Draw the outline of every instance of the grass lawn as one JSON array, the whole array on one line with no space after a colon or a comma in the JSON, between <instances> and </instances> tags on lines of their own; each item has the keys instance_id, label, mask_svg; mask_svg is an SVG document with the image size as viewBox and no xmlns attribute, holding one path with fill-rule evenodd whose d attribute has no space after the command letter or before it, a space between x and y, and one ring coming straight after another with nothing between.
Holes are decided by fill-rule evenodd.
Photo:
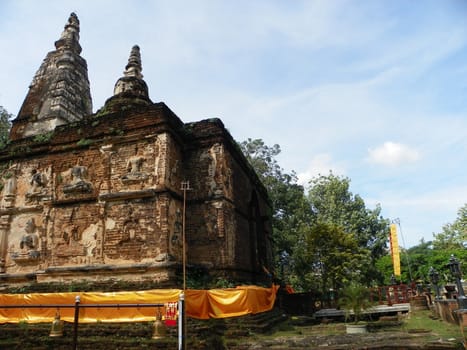
<instances>
[{"instance_id":1,"label":"grass lawn","mask_svg":"<svg viewBox=\"0 0 467 350\"><path fill-rule=\"evenodd\" d=\"M295 350L294 344L307 344L315 346L335 346L339 348L345 344L360 345L365 349L364 344L380 344L386 348L390 348L392 344L396 349L398 344L411 344L416 348L418 344L423 348L430 344L443 344L452 349L464 349L462 344L463 340L459 326L448 323L434 317L432 312L428 310L420 310L404 315L397 321L390 322L376 321L369 324L370 332L361 336L350 335L346 334L345 322L331 322L327 324L316 324L310 318L296 317L291 317L289 321L278 325L269 335L254 335L254 343L263 345L281 343L293 344L289 347Z\"/></svg>"},{"instance_id":2,"label":"grass lawn","mask_svg":"<svg viewBox=\"0 0 467 350\"><path fill-rule=\"evenodd\" d=\"M421 310L409 314L407 320L403 324L402 329L408 332L415 332L418 330L425 330L430 331L431 335L436 337L440 337L444 339L448 339L453 338L457 339L462 340L462 336L461 331L459 326L455 325L445 322L440 319L436 319L432 317L433 313L428 310Z\"/></svg>"}]
</instances>

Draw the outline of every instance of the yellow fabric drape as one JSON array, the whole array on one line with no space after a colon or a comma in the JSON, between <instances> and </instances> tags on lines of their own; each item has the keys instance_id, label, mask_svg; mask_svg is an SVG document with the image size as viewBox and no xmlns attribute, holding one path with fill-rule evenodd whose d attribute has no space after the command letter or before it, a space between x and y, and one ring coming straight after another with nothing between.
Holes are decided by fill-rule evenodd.
<instances>
[{"instance_id":1,"label":"yellow fabric drape","mask_svg":"<svg viewBox=\"0 0 467 350\"><path fill-rule=\"evenodd\" d=\"M251 313L257 313L271 310L274 305L278 285L271 288L265 288L254 286L241 286L236 288L228 289L200 290L187 290L185 295L187 315L194 318L204 319L213 318L221 318L245 315Z\"/></svg>"},{"instance_id":2,"label":"yellow fabric drape","mask_svg":"<svg viewBox=\"0 0 467 350\"><path fill-rule=\"evenodd\" d=\"M62 305L74 305L76 296L80 296L80 305L93 304L131 304L160 303L173 302L179 299L180 290L172 289L166 290L155 290L135 292L123 292L107 293L89 292L67 293L44 293L22 294L0 294L0 305L44 305L44 308L35 308L7 309L0 308L0 323L26 321L30 323L48 322L54 318L56 309L47 307L47 305L53 304ZM123 307L121 308L80 308L79 321L84 323L101 321L104 322L115 322L148 321L154 320L156 313L154 308L143 307L141 308L134 307L134 308ZM68 322L73 322L74 318L74 307L70 308L59 308L61 319ZM164 312L163 307L160 312Z\"/></svg>"},{"instance_id":3,"label":"yellow fabric drape","mask_svg":"<svg viewBox=\"0 0 467 350\"><path fill-rule=\"evenodd\" d=\"M96 292L61 293L7 294L0 294L0 305L26 305L22 308L6 309L0 307L0 323L17 323L23 321L30 323L51 322L54 318L56 309L47 305L67 305L74 306L76 296L80 296L80 305L93 304L155 304L179 301L181 290L176 289L129 292L100 293ZM241 286L236 288L228 289L202 290L186 290L185 298L186 312L187 316L200 319L232 317L271 310L274 304L278 285L271 288L264 288L253 286ZM153 321L156 315L156 307L104 307L83 308L79 310L79 323L106 322L130 322ZM71 307L58 307L61 319L67 322L73 322L75 309ZM39 308L34 307L28 308L27 305L44 305ZM160 307L163 316L165 312L164 307Z\"/></svg>"}]
</instances>

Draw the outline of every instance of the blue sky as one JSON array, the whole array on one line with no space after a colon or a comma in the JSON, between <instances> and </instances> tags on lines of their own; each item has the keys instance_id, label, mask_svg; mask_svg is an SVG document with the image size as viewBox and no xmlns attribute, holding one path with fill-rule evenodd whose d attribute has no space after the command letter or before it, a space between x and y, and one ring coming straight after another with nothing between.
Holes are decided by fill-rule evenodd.
<instances>
[{"instance_id":1,"label":"blue sky","mask_svg":"<svg viewBox=\"0 0 467 350\"><path fill-rule=\"evenodd\" d=\"M361 195L370 209L379 203L386 218L400 220L402 232L401 244L408 248L441 231L444 224L455 221L458 210L467 200L467 2L459 0L427 1L349 1L343 0L309 1L214 1L46 0L1 0L0 5L0 63L4 71L0 88L0 104L13 114L17 114L33 76L47 53L53 49L71 12L76 12L80 20L82 56L87 60L94 112L112 95L114 82L122 75L132 46L137 43L141 49L144 76L153 102L163 101L185 122L220 117L235 139L262 138L268 145L279 144L283 150L277 161L287 171L295 170L303 183L320 173L342 175L351 178L351 192Z\"/></svg>"}]
</instances>

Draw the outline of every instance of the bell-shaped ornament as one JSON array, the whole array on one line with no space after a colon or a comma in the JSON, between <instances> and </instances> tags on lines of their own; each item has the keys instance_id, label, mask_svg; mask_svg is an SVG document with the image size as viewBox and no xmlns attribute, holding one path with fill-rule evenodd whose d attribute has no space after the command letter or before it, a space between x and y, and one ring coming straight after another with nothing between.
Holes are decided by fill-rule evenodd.
<instances>
[{"instance_id":1,"label":"bell-shaped ornament","mask_svg":"<svg viewBox=\"0 0 467 350\"><path fill-rule=\"evenodd\" d=\"M53 323L52 324L51 331L49 335L51 337L59 337L63 336L63 322L60 318L60 314L57 310Z\"/></svg>"},{"instance_id":2,"label":"bell-shaped ornament","mask_svg":"<svg viewBox=\"0 0 467 350\"><path fill-rule=\"evenodd\" d=\"M167 333L166 325L162 322L162 316L160 312L160 310L158 310L154 324L154 329L152 339L160 339L165 337Z\"/></svg>"}]
</instances>

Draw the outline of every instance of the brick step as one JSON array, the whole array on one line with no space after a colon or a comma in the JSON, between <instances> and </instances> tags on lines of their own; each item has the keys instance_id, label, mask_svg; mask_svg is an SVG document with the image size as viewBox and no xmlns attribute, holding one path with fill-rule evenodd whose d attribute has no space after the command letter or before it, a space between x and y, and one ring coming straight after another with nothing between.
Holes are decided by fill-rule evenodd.
<instances>
[{"instance_id":1,"label":"brick step","mask_svg":"<svg viewBox=\"0 0 467 350\"><path fill-rule=\"evenodd\" d=\"M252 333L264 333L269 331L276 325L286 320L288 318L278 309L273 309L271 311L254 315L249 315L240 317L236 317L224 319L198 320L189 320L187 327L195 329L197 333L199 333L208 330L208 332L217 332L215 333L231 336L246 336Z\"/></svg>"},{"instance_id":2,"label":"brick step","mask_svg":"<svg viewBox=\"0 0 467 350\"><path fill-rule=\"evenodd\" d=\"M156 340L152 339L154 322L128 323L103 323L99 322L90 324L79 324L78 333L78 339L79 349L105 350L112 349L142 349L146 348L171 349L176 348L178 333L178 327L168 327L166 337ZM247 337L255 333L264 333L270 331L273 326L287 319L280 310L275 309L265 313L225 319L198 320L188 318L187 323L187 341L191 350L216 348L216 344L225 340L241 337ZM49 337L51 323L33 324L21 323L19 324L6 324L0 325L0 349L34 349L38 350L47 349L69 349L72 343L73 333L73 323L64 323L64 337Z\"/></svg>"},{"instance_id":3,"label":"brick step","mask_svg":"<svg viewBox=\"0 0 467 350\"><path fill-rule=\"evenodd\" d=\"M79 350L98 350L121 349L167 349L173 349L177 348L177 339L157 340L142 338L126 338L104 337L78 337L77 342ZM0 349L26 349L43 350L41 349L67 350L71 349L73 342L72 337L55 338L45 337L36 337L32 338L14 339L0 342ZM196 347L190 345L190 348L196 349Z\"/></svg>"}]
</instances>

